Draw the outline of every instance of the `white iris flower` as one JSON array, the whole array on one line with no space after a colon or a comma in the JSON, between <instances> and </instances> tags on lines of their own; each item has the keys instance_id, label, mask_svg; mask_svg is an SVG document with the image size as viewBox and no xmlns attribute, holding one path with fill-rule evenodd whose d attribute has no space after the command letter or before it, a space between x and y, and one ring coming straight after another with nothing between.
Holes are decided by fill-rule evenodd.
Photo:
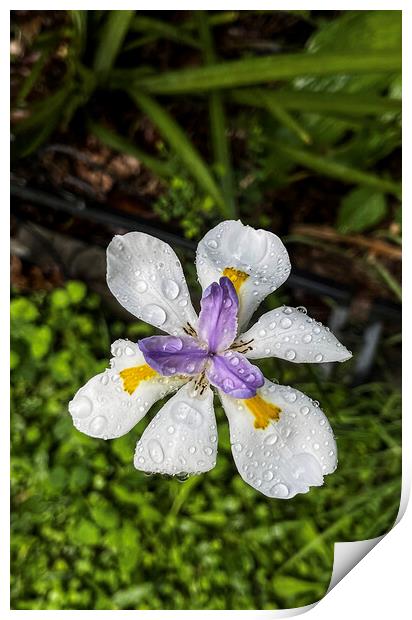
<instances>
[{"instance_id":1,"label":"white iris flower","mask_svg":"<svg viewBox=\"0 0 412 620\"><path fill-rule=\"evenodd\" d=\"M174 475L203 473L215 467L217 453L217 435L211 385L216 388L229 421L232 452L238 470L245 482L269 497L287 499L308 491L311 486L321 486L325 475L333 472L337 465L337 450L330 424L316 402L298 390L272 383L249 360L270 357L305 363L345 361L352 355L328 329L295 308L284 306L266 313L251 327L244 331L252 315L265 297L279 287L290 274L290 263L286 249L278 237L270 232L245 226L239 221L224 221L207 233L198 245L196 263L198 276L203 292L199 317L193 308L180 262L169 245L147 234L135 232L113 238L107 249L107 283L115 298L133 315L170 335L146 337L137 343L118 339L112 346L111 367L88 381L77 393L69 405L75 428L92 437L111 439L124 435L137 424L157 400L176 392L152 420L137 443L134 464L139 471Z\"/></svg>"}]
</instances>

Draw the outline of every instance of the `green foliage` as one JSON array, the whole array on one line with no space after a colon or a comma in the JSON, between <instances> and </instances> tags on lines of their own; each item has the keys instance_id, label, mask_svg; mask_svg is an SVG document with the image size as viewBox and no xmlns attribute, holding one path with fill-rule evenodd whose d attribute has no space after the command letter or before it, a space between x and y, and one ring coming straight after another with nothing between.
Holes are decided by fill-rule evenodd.
<instances>
[{"instance_id":1,"label":"green foliage","mask_svg":"<svg viewBox=\"0 0 412 620\"><path fill-rule=\"evenodd\" d=\"M342 201L338 215L337 228L342 233L363 231L382 221L386 214L387 208L385 197L382 193L374 191L368 188L360 188L350 192Z\"/></svg>"},{"instance_id":2,"label":"green foliage","mask_svg":"<svg viewBox=\"0 0 412 620\"><path fill-rule=\"evenodd\" d=\"M211 219L216 211L216 206L212 198L199 192L198 188L189 177L180 176L176 173L170 181L167 192L158 198L153 207L154 212L158 214L163 222L168 222L174 220L179 222L187 238L198 238L205 224L205 219Z\"/></svg>"},{"instance_id":3,"label":"green foliage","mask_svg":"<svg viewBox=\"0 0 412 620\"><path fill-rule=\"evenodd\" d=\"M238 58L228 60L220 56L215 27L250 19L252 11L190 12L171 21L166 13L148 17L136 11L70 11L70 22L65 30L67 40L66 71L61 82L47 98L35 100L27 106L29 96L41 82L44 66L59 42L59 35L55 32L22 84L15 106L28 116L14 126L13 156L17 158L29 155L42 145L60 125L67 128L76 113L84 109L87 126L102 142L118 151L135 156L166 184L165 194L156 207L165 213L165 201L171 201L169 218L177 217L188 236L196 234L197 225L187 223L195 218L185 215L185 199L175 197L173 165L160 154L149 153L147 144L136 144L135 133L136 121L129 112L127 136L106 127L105 115L94 111L105 96L116 97L115 91L126 93L135 107L148 117L170 149L170 156L179 162L179 177L192 186L194 195L204 195L214 203L215 219L237 216L237 205L254 207L257 196L264 197L265 190L293 183L294 174L319 175L400 198L400 186L391 169L372 169L400 146L401 10L342 11L337 17L331 13L320 19L309 11L290 11L314 30L305 46L292 44L293 53L278 53L267 56L253 55L247 47L240 49ZM209 109L210 145L185 124L192 108ZM255 160L252 142L253 124L259 125L266 142L260 160ZM164 40L177 52L170 54L173 62L158 63L156 44ZM233 125L246 137L245 150L234 154ZM253 177L253 187L245 192L240 180ZM191 50L190 67L181 51L179 45ZM188 110L180 119L179 108L183 95ZM273 20L282 12L273 12ZM192 54L197 63L193 67Z\"/></svg>"},{"instance_id":4,"label":"green foliage","mask_svg":"<svg viewBox=\"0 0 412 620\"><path fill-rule=\"evenodd\" d=\"M391 378L355 388L345 386L346 365L339 365L334 382L314 378L307 367L269 359L262 362L262 369L269 378L277 377L281 383L292 384L319 400L332 422L339 449L338 470L326 479L325 485L286 502L270 500L245 484L237 473L230 452L229 435L224 413L216 402L219 437L219 454L216 468L205 475L190 477L186 482L145 475L133 469L132 459L136 441L148 422L144 420L123 438L107 442L86 437L74 429L66 406L78 388L108 365L111 341L120 336L134 339L151 334L151 328L142 323L128 324L106 320L99 298L78 282L70 282L62 289L22 296L14 292L11 305L12 357L12 609L271 609L304 605L319 599L327 589L332 569L334 541L371 538L386 532L396 517L400 491L400 395ZM281 298L272 295L268 308L278 304ZM384 353L381 372L385 372Z\"/></svg>"}]
</instances>

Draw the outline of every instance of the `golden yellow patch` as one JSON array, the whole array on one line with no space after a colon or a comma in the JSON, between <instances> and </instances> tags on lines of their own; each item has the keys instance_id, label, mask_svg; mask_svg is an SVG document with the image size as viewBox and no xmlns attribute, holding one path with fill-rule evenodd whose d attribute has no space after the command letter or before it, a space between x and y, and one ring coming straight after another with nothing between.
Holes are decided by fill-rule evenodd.
<instances>
[{"instance_id":1,"label":"golden yellow patch","mask_svg":"<svg viewBox=\"0 0 412 620\"><path fill-rule=\"evenodd\" d=\"M223 276L228 277L233 284L237 293L238 293L242 285L247 279L250 276L244 272L235 269L230 267L226 267L223 272Z\"/></svg>"},{"instance_id":2,"label":"golden yellow patch","mask_svg":"<svg viewBox=\"0 0 412 620\"><path fill-rule=\"evenodd\" d=\"M147 364L142 364L144 365L127 368L119 372L121 378L123 382L123 388L131 395L135 390L138 386L141 381L147 380L153 378L157 373Z\"/></svg>"},{"instance_id":3,"label":"golden yellow patch","mask_svg":"<svg viewBox=\"0 0 412 620\"><path fill-rule=\"evenodd\" d=\"M281 411L281 409L275 405L267 402L259 396L257 395L243 401L255 418L254 425L256 429L266 429L271 420L278 422Z\"/></svg>"}]
</instances>

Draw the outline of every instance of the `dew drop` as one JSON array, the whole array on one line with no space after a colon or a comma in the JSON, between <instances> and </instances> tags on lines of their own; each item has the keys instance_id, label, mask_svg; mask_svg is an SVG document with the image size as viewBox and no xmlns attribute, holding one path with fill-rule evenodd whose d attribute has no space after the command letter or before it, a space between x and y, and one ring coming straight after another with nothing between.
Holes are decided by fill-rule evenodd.
<instances>
[{"instance_id":1,"label":"dew drop","mask_svg":"<svg viewBox=\"0 0 412 620\"><path fill-rule=\"evenodd\" d=\"M289 496L289 491L288 487L284 484L283 483L279 483L272 487L271 492L274 496L279 497L285 498Z\"/></svg>"},{"instance_id":2,"label":"dew drop","mask_svg":"<svg viewBox=\"0 0 412 620\"><path fill-rule=\"evenodd\" d=\"M241 452L243 449L243 447L241 443L237 443L233 444L233 449L237 452Z\"/></svg>"},{"instance_id":3,"label":"dew drop","mask_svg":"<svg viewBox=\"0 0 412 620\"><path fill-rule=\"evenodd\" d=\"M302 339L304 343L310 343L312 340L312 336L311 334L308 334L304 335Z\"/></svg>"},{"instance_id":4,"label":"dew drop","mask_svg":"<svg viewBox=\"0 0 412 620\"><path fill-rule=\"evenodd\" d=\"M148 304L143 308L142 313L142 318L149 323L153 324L156 326L160 326L164 324L166 320L166 314L164 310L159 306L155 304Z\"/></svg>"},{"instance_id":5,"label":"dew drop","mask_svg":"<svg viewBox=\"0 0 412 620\"><path fill-rule=\"evenodd\" d=\"M189 453L192 454L194 454L196 452L196 448L195 446L191 446L189 449Z\"/></svg>"},{"instance_id":6,"label":"dew drop","mask_svg":"<svg viewBox=\"0 0 412 620\"><path fill-rule=\"evenodd\" d=\"M171 279L168 279L163 282L162 289L164 294L167 299L172 300L176 299L179 294L180 290L179 286L175 281Z\"/></svg>"},{"instance_id":7,"label":"dew drop","mask_svg":"<svg viewBox=\"0 0 412 620\"><path fill-rule=\"evenodd\" d=\"M93 406L91 401L88 397L84 396L79 396L71 401L69 405L69 410L71 414L74 418L86 418L91 414ZM103 374L102 381L103 383L103 377L107 376Z\"/></svg>"},{"instance_id":8,"label":"dew drop","mask_svg":"<svg viewBox=\"0 0 412 620\"><path fill-rule=\"evenodd\" d=\"M263 479L266 481L271 481L273 479L274 475L272 471L268 470L267 469L264 473L263 471Z\"/></svg>"},{"instance_id":9,"label":"dew drop","mask_svg":"<svg viewBox=\"0 0 412 620\"><path fill-rule=\"evenodd\" d=\"M234 366L238 366L239 364L239 358L235 357L232 357L231 361L230 359L230 364Z\"/></svg>"},{"instance_id":10,"label":"dew drop","mask_svg":"<svg viewBox=\"0 0 412 620\"><path fill-rule=\"evenodd\" d=\"M174 420L178 423L182 423L192 428L197 428L202 424L203 418L201 413L195 409L189 404L185 402L180 402L174 407L171 415Z\"/></svg>"},{"instance_id":11,"label":"dew drop","mask_svg":"<svg viewBox=\"0 0 412 620\"><path fill-rule=\"evenodd\" d=\"M212 249L217 249L218 245L217 241L213 239L212 239L207 242L208 247Z\"/></svg>"},{"instance_id":12,"label":"dew drop","mask_svg":"<svg viewBox=\"0 0 412 620\"><path fill-rule=\"evenodd\" d=\"M142 293L143 293L147 290L148 286L146 282L142 280L138 280L136 284L136 288L137 292Z\"/></svg>"},{"instance_id":13,"label":"dew drop","mask_svg":"<svg viewBox=\"0 0 412 620\"><path fill-rule=\"evenodd\" d=\"M175 431L175 430L174 426L169 426L168 429L167 428L169 434L173 434Z\"/></svg>"},{"instance_id":14,"label":"dew drop","mask_svg":"<svg viewBox=\"0 0 412 620\"><path fill-rule=\"evenodd\" d=\"M318 362L322 362L323 358L323 355L320 353L315 356L315 361Z\"/></svg>"},{"instance_id":15,"label":"dew drop","mask_svg":"<svg viewBox=\"0 0 412 620\"><path fill-rule=\"evenodd\" d=\"M233 389L234 388L234 384L232 380L229 378L225 378L223 381L223 389L229 391Z\"/></svg>"},{"instance_id":16,"label":"dew drop","mask_svg":"<svg viewBox=\"0 0 412 620\"><path fill-rule=\"evenodd\" d=\"M104 373L101 378L100 380L103 385L107 385L109 381L109 377L108 377L107 373Z\"/></svg>"},{"instance_id":17,"label":"dew drop","mask_svg":"<svg viewBox=\"0 0 412 620\"><path fill-rule=\"evenodd\" d=\"M277 442L278 438L279 437L275 434L269 434L264 440L264 444L269 445L273 445Z\"/></svg>"},{"instance_id":18,"label":"dew drop","mask_svg":"<svg viewBox=\"0 0 412 620\"><path fill-rule=\"evenodd\" d=\"M102 434L105 429L107 425L107 421L106 417L102 416L95 416L97 417L93 418L89 425L89 429L91 433L98 435Z\"/></svg>"},{"instance_id":19,"label":"dew drop","mask_svg":"<svg viewBox=\"0 0 412 620\"><path fill-rule=\"evenodd\" d=\"M155 463L162 463L164 459L164 453L161 445L160 442L155 439L151 439L148 445L148 447L149 455Z\"/></svg>"},{"instance_id":20,"label":"dew drop","mask_svg":"<svg viewBox=\"0 0 412 620\"><path fill-rule=\"evenodd\" d=\"M290 360L294 360L296 357L296 352L293 350L291 349L287 351L285 355L286 359Z\"/></svg>"},{"instance_id":21,"label":"dew drop","mask_svg":"<svg viewBox=\"0 0 412 620\"><path fill-rule=\"evenodd\" d=\"M258 331L258 335L261 337L264 337L266 335L266 331L265 329L261 329Z\"/></svg>"},{"instance_id":22,"label":"dew drop","mask_svg":"<svg viewBox=\"0 0 412 620\"><path fill-rule=\"evenodd\" d=\"M128 356L130 356L134 355L135 352L133 348L129 346L126 346L125 350L125 354Z\"/></svg>"},{"instance_id":23,"label":"dew drop","mask_svg":"<svg viewBox=\"0 0 412 620\"><path fill-rule=\"evenodd\" d=\"M212 455L213 451L212 448L208 447L205 447L204 450L205 454L209 456Z\"/></svg>"},{"instance_id":24,"label":"dew drop","mask_svg":"<svg viewBox=\"0 0 412 620\"><path fill-rule=\"evenodd\" d=\"M310 410L308 406L305 406L301 407L300 411L303 415L307 415L308 414Z\"/></svg>"},{"instance_id":25,"label":"dew drop","mask_svg":"<svg viewBox=\"0 0 412 620\"><path fill-rule=\"evenodd\" d=\"M280 324L283 329L289 329L292 324L292 320L287 317L286 317L281 320Z\"/></svg>"}]
</instances>

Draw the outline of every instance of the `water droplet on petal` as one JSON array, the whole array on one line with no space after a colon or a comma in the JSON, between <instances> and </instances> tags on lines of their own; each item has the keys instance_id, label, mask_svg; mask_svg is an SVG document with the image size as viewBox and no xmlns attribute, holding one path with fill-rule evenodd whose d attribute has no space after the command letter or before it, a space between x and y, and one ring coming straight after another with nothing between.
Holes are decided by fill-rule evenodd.
<instances>
[{"instance_id":1,"label":"water droplet on petal","mask_svg":"<svg viewBox=\"0 0 412 620\"><path fill-rule=\"evenodd\" d=\"M140 280L136 282L136 288L137 292L142 293L143 293L147 290L148 286L146 282L142 280Z\"/></svg>"},{"instance_id":2,"label":"water droplet on petal","mask_svg":"<svg viewBox=\"0 0 412 620\"><path fill-rule=\"evenodd\" d=\"M312 340L312 336L311 334L308 334L304 335L302 339L304 343L310 343Z\"/></svg>"},{"instance_id":3,"label":"water droplet on petal","mask_svg":"<svg viewBox=\"0 0 412 620\"><path fill-rule=\"evenodd\" d=\"M231 365L235 366L239 365L239 358L235 357L231 357L233 358L230 361Z\"/></svg>"},{"instance_id":4,"label":"water droplet on petal","mask_svg":"<svg viewBox=\"0 0 412 620\"><path fill-rule=\"evenodd\" d=\"M288 318L286 317L281 320L280 324L283 329L287 329L292 325L292 321Z\"/></svg>"},{"instance_id":5,"label":"water droplet on petal","mask_svg":"<svg viewBox=\"0 0 412 620\"><path fill-rule=\"evenodd\" d=\"M320 353L315 356L315 361L318 362L322 362L323 358L323 355Z\"/></svg>"},{"instance_id":6,"label":"water droplet on petal","mask_svg":"<svg viewBox=\"0 0 412 620\"><path fill-rule=\"evenodd\" d=\"M294 360L296 357L296 352L293 350L291 349L287 351L285 355L286 359L290 360Z\"/></svg>"},{"instance_id":7,"label":"water droplet on petal","mask_svg":"<svg viewBox=\"0 0 412 620\"><path fill-rule=\"evenodd\" d=\"M75 418L85 418L89 416L92 411L93 405L91 401L88 397L84 396L79 396L71 401L69 405L69 410L71 415Z\"/></svg>"},{"instance_id":8,"label":"water droplet on petal","mask_svg":"<svg viewBox=\"0 0 412 620\"><path fill-rule=\"evenodd\" d=\"M151 439L148 445L148 447L149 455L155 463L162 463L164 459L164 453L161 445L160 442L155 439Z\"/></svg>"},{"instance_id":9,"label":"water droplet on petal","mask_svg":"<svg viewBox=\"0 0 412 620\"><path fill-rule=\"evenodd\" d=\"M160 326L164 324L166 320L166 314L164 310L159 306L155 304L148 304L143 308L142 313L142 319L156 326Z\"/></svg>"},{"instance_id":10,"label":"water droplet on petal","mask_svg":"<svg viewBox=\"0 0 412 620\"><path fill-rule=\"evenodd\" d=\"M175 281L171 279L168 279L163 282L162 289L164 294L167 299L172 300L176 299L179 294L180 290L179 286Z\"/></svg>"},{"instance_id":11,"label":"water droplet on petal","mask_svg":"<svg viewBox=\"0 0 412 620\"><path fill-rule=\"evenodd\" d=\"M237 452L241 452L243 449L243 447L241 443L237 443L233 444L233 449Z\"/></svg>"},{"instance_id":12,"label":"water droplet on petal","mask_svg":"<svg viewBox=\"0 0 412 620\"><path fill-rule=\"evenodd\" d=\"M109 378L107 374L108 373L104 373L101 378L100 380L103 385L107 385L108 384Z\"/></svg>"},{"instance_id":13,"label":"water droplet on petal","mask_svg":"<svg viewBox=\"0 0 412 620\"><path fill-rule=\"evenodd\" d=\"M179 402L173 409L171 414L173 419L178 423L182 423L192 428L198 427L202 424L203 420L202 414L194 408L189 404L185 402Z\"/></svg>"},{"instance_id":14,"label":"water droplet on petal","mask_svg":"<svg viewBox=\"0 0 412 620\"><path fill-rule=\"evenodd\" d=\"M307 415L308 414L310 410L308 406L302 406L300 410L303 415Z\"/></svg>"},{"instance_id":15,"label":"water droplet on petal","mask_svg":"<svg viewBox=\"0 0 412 620\"><path fill-rule=\"evenodd\" d=\"M97 417L93 418L89 425L89 429L92 434L98 435L102 434L105 429L107 425L107 421L106 417L102 416L95 416Z\"/></svg>"},{"instance_id":16,"label":"water droplet on petal","mask_svg":"<svg viewBox=\"0 0 412 620\"><path fill-rule=\"evenodd\" d=\"M275 434L269 434L264 440L264 444L269 445L273 445L277 442L278 438L279 437Z\"/></svg>"},{"instance_id":17,"label":"water droplet on petal","mask_svg":"<svg viewBox=\"0 0 412 620\"><path fill-rule=\"evenodd\" d=\"M272 471L268 470L266 470L263 474L263 479L266 481L271 481L273 479L274 475Z\"/></svg>"},{"instance_id":18,"label":"water droplet on petal","mask_svg":"<svg viewBox=\"0 0 412 620\"><path fill-rule=\"evenodd\" d=\"M130 356L134 355L135 352L133 348L129 346L126 346L125 350L125 354L128 356Z\"/></svg>"},{"instance_id":19,"label":"water droplet on petal","mask_svg":"<svg viewBox=\"0 0 412 620\"><path fill-rule=\"evenodd\" d=\"M212 239L207 242L208 247L212 249L217 249L218 245L217 241L213 239Z\"/></svg>"},{"instance_id":20,"label":"water droplet on petal","mask_svg":"<svg viewBox=\"0 0 412 620\"><path fill-rule=\"evenodd\" d=\"M271 492L274 496L286 498L289 494L289 490L287 486L283 483L279 483L272 487Z\"/></svg>"}]
</instances>

